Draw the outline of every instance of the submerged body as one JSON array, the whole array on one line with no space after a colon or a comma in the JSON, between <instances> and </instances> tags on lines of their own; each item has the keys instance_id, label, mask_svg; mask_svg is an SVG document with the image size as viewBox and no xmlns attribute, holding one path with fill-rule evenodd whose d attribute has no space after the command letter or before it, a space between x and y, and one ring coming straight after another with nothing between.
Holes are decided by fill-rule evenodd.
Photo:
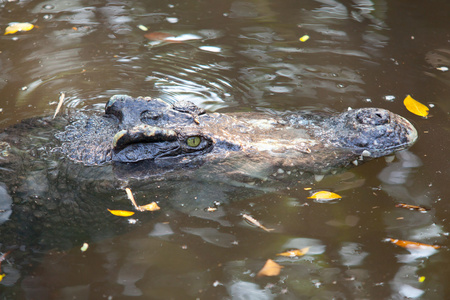
<instances>
[{"instance_id":1,"label":"submerged body","mask_svg":"<svg viewBox=\"0 0 450 300\"><path fill-rule=\"evenodd\" d=\"M309 112L267 113L208 114L190 102L177 103L172 105L161 100L148 98L133 98L129 96L120 95L111 97L107 104L104 115L80 119L55 135L63 143L58 150L73 160L88 165L102 165L112 162L116 164L127 164L128 169L139 166L138 162L146 161L146 167L154 170L161 169L196 166L209 162L219 163L225 160L239 158L246 163L252 162L256 164L266 162L275 167L288 167L316 173L325 173L331 170L348 166L362 160L384 156L411 146L417 138L417 130L405 119L384 109L372 108L355 109L339 114L313 113Z\"/></svg>"}]
</instances>

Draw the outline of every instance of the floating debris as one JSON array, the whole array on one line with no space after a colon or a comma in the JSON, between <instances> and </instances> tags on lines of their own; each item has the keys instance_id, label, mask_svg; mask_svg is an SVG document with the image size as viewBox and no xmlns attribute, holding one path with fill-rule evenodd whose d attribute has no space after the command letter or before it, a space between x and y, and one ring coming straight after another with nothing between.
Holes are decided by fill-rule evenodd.
<instances>
[{"instance_id":1,"label":"floating debris","mask_svg":"<svg viewBox=\"0 0 450 300\"><path fill-rule=\"evenodd\" d=\"M266 231L267 232L273 231L275 229L269 229L264 226L258 221L251 216L246 214L243 214L242 216L245 220L254 225Z\"/></svg>"},{"instance_id":2,"label":"floating debris","mask_svg":"<svg viewBox=\"0 0 450 300\"><path fill-rule=\"evenodd\" d=\"M263 267L257 274L258 277L265 276L275 276L279 275L281 270L284 267L282 266L270 259L268 259Z\"/></svg>"},{"instance_id":3,"label":"floating debris","mask_svg":"<svg viewBox=\"0 0 450 300\"><path fill-rule=\"evenodd\" d=\"M63 103L65 97L65 93L63 91L60 95L58 104L54 114L53 119L54 119L60 110L61 107Z\"/></svg>"},{"instance_id":4,"label":"floating debris","mask_svg":"<svg viewBox=\"0 0 450 300\"><path fill-rule=\"evenodd\" d=\"M142 212L143 211L155 211L160 209L160 208L155 201L149 204L141 206L137 205L137 204L131 190L132 189L126 188L126 192L129 199L133 205L135 209Z\"/></svg>"},{"instance_id":5,"label":"floating debris","mask_svg":"<svg viewBox=\"0 0 450 300\"><path fill-rule=\"evenodd\" d=\"M309 197L307 197L308 199L323 200L330 200L339 199L343 198L339 195L335 193L327 191L320 191L316 192Z\"/></svg>"},{"instance_id":6,"label":"floating debris","mask_svg":"<svg viewBox=\"0 0 450 300\"><path fill-rule=\"evenodd\" d=\"M11 22L13 23L9 23L9 25L5 30L5 31L4 35L13 34L17 32L28 31L34 28L34 25L30 23L22 22Z\"/></svg>"},{"instance_id":7,"label":"floating debris","mask_svg":"<svg viewBox=\"0 0 450 300\"><path fill-rule=\"evenodd\" d=\"M421 206L405 204L403 203L399 203L394 206L400 208L405 208L411 210L416 210L421 212L425 212L429 210L430 209Z\"/></svg>"},{"instance_id":8,"label":"floating debris","mask_svg":"<svg viewBox=\"0 0 450 300\"><path fill-rule=\"evenodd\" d=\"M388 241L396 245L404 248L415 249L425 249L429 248L438 249L441 247L437 245L435 245L426 244L422 243L409 241L405 240L401 240L389 238L387 238L386 241Z\"/></svg>"},{"instance_id":9,"label":"floating debris","mask_svg":"<svg viewBox=\"0 0 450 300\"><path fill-rule=\"evenodd\" d=\"M305 42L310 38L308 35L304 35L298 39L300 40L298 41Z\"/></svg>"},{"instance_id":10,"label":"floating debris","mask_svg":"<svg viewBox=\"0 0 450 300\"><path fill-rule=\"evenodd\" d=\"M83 243L82 247L79 249L83 252L84 252L89 248L89 244L87 243Z\"/></svg>"},{"instance_id":11,"label":"floating debris","mask_svg":"<svg viewBox=\"0 0 450 300\"><path fill-rule=\"evenodd\" d=\"M404 105L408 110L409 111L416 115L424 117L428 116L428 114L429 108L423 104L418 101L414 99L409 95L407 95L407 96L404 100Z\"/></svg>"},{"instance_id":12,"label":"floating debris","mask_svg":"<svg viewBox=\"0 0 450 300\"><path fill-rule=\"evenodd\" d=\"M107 209L110 213L116 216L127 217L134 215L135 213L130 211L120 210L113 210Z\"/></svg>"},{"instance_id":13,"label":"floating debris","mask_svg":"<svg viewBox=\"0 0 450 300\"><path fill-rule=\"evenodd\" d=\"M277 254L276 254L277 256L292 257L297 257L305 255L308 251L309 251L310 247L304 247L306 248L298 249L288 250L288 251Z\"/></svg>"}]
</instances>

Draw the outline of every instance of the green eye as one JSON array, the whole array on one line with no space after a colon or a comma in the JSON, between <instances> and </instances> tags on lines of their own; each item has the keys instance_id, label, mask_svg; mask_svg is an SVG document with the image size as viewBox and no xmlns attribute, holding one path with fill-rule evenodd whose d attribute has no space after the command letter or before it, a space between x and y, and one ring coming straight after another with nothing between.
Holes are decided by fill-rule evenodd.
<instances>
[{"instance_id":1,"label":"green eye","mask_svg":"<svg viewBox=\"0 0 450 300\"><path fill-rule=\"evenodd\" d=\"M198 136L193 136L188 138L187 138L186 142L189 147L195 147L199 146L201 142L201 138Z\"/></svg>"}]
</instances>

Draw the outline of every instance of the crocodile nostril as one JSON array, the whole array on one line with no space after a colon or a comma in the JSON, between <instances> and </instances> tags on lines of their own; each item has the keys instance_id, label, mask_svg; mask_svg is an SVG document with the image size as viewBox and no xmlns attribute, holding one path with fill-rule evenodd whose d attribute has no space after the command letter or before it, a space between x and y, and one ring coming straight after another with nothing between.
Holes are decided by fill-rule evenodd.
<instances>
[{"instance_id":1,"label":"crocodile nostril","mask_svg":"<svg viewBox=\"0 0 450 300\"><path fill-rule=\"evenodd\" d=\"M382 125L386 124L390 122L390 118L389 113L380 111L382 112L369 113L365 112L363 112L359 113L356 117L357 121L361 124L374 125Z\"/></svg>"}]
</instances>

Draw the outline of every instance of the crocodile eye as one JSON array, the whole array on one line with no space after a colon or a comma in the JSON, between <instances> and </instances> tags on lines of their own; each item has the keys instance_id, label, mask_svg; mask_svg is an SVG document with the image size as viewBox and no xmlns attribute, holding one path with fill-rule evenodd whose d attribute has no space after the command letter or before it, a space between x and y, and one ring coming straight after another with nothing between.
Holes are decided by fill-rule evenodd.
<instances>
[{"instance_id":1,"label":"crocodile eye","mask_svg":"<svg viewBox=\"0 0 450 300\"><path fill-rule=\"evenodd\" d=\"M189 147L197 147L199 146L201 142L201 138L198 136L193 136L188 138L187 138L186 142Z\"/></svg>"}]
</instances>

